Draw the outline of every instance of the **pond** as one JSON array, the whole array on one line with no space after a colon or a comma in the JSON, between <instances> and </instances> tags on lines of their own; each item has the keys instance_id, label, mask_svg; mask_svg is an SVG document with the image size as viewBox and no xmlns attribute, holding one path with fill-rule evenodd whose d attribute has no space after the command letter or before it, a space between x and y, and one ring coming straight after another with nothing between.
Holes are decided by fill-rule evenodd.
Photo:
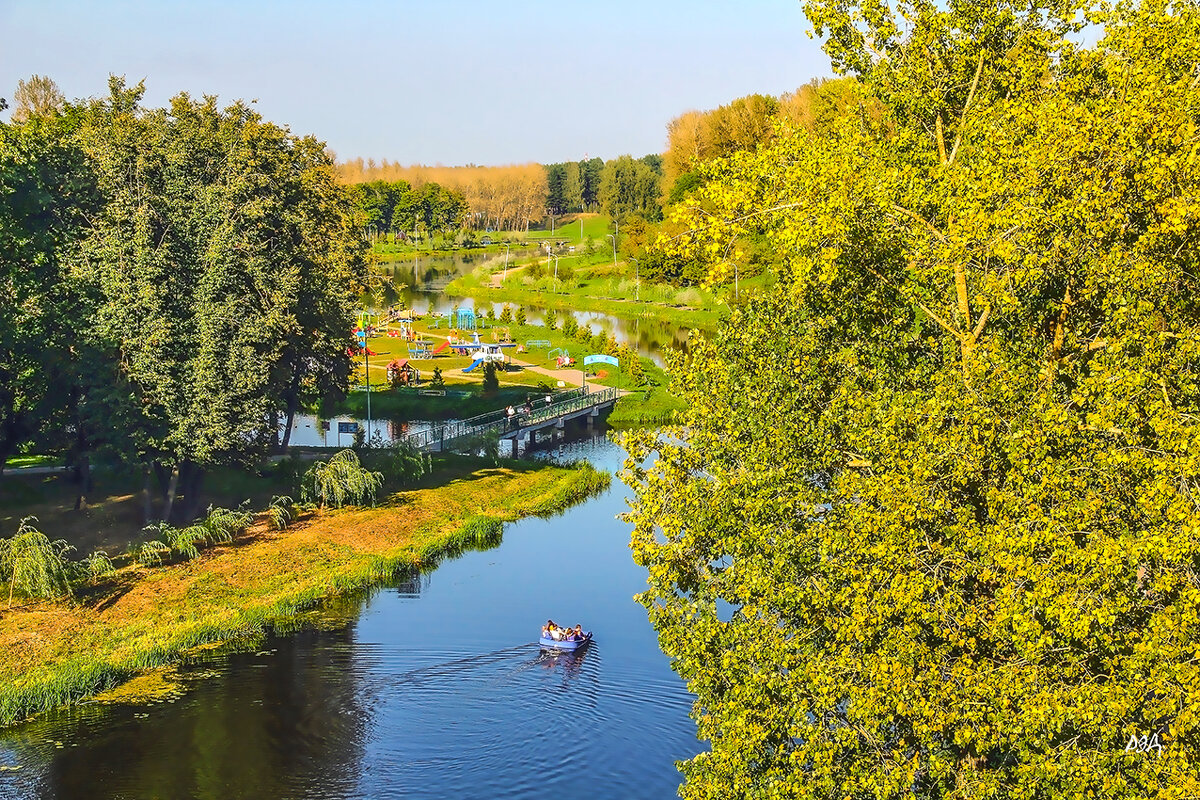
<instances>
[{"instance_id":1,"label":"pond","mask_svg":"<svg viewBox=\"0 0 1200 800\"><path fill-rule=\"evenodd\" d=\"M96 705L67 709L0 734L0 797L15 798L289 797L294 798L525 798L574 789L598 798L672 798L681 779L673 763L701 750L688 715L692 699L661 653L643 608L631 599L645 585L645 571L633 564L628 551L629 526L617 520L629 490L616 480L608 491L552 519L528 519L506 526L502 543L495 550L468 553L424 574L336 604L317 627L271 638L253 652L182 670L186 692L156 704ZM547 617L594 630L596 641L579 655L546 655L534 642ZM563 447L558 457L584 458L615 472L624 452L600 436Z\"/></svg>"}]
</instances>

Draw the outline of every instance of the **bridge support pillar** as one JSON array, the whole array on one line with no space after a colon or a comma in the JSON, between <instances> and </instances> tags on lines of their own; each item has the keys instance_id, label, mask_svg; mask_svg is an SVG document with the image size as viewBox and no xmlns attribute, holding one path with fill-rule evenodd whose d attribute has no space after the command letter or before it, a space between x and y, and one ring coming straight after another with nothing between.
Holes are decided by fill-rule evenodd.
<instances>
[{"instance_id":1,"label":"bridge support pillar","mask_svg":"<svg viewBox=\"0 0 1200 800\"><path fill-rule=\"evenodd\" d=\"M514 438L514 455L517 457L528 451L531 441L532 431L525 431L520 434L519 438Z\"/></svg>"}]
</instances>

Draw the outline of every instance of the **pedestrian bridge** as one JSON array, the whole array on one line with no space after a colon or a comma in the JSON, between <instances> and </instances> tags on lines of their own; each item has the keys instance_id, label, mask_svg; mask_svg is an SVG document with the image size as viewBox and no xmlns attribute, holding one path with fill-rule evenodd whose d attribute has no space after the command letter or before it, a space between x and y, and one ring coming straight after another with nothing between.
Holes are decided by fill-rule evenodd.
<instances>
[{"instance_id":1,"label":"pedestrian bridge","mask_svg":"<svg viewBox=\"0 0 1200 800\"><path fill-rule=\"evenodd\" d=\"M615 387L592 392L585 387L552 395L549 405L541 397L534 402L531 412L519 407L510 419L504 409L463 420L432 424L429 428L404 435L398 439L423 452L439 452L458 449L473 449L480 446L485 437L495 435L501 440L501 455L519 455L538 439L538 433L549 432L552 437L560 435L569 420L584 418L590 427L603 411L612 407L623 392Z\"/></svg>"}]
</instances>

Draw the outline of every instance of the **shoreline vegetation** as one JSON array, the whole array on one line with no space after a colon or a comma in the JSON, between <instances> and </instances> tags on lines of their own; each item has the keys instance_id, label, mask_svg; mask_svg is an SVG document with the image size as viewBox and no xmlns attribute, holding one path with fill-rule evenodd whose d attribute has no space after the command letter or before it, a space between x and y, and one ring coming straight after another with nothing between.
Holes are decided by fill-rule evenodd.
<instances>
[{"instance_id":1,"label":"shoreline vegetation","mask_svg":"<svg viewBox=\"0 0 1200 800\"><path fill-rule=\"evenodd\" d=\"M530 516L550 516L608 487L612 477L586 463L570 466L452 457L436 461L434 472L414 488L389 494L377 507L312 512L280 531L273 530L263 512L242 536L182 563L147 568L133 563L96 587L80 589L75 598L33 603L0 611L0 668L7 678L0 690L0 726L8 726L53 708L78 703L155 669L202 658L224 648L243 649L294 615L346 594L367 588L409 571L430 569L442 558L470 548L488 548L499 543L504 522Z\"/></svg>"}]
</instances>

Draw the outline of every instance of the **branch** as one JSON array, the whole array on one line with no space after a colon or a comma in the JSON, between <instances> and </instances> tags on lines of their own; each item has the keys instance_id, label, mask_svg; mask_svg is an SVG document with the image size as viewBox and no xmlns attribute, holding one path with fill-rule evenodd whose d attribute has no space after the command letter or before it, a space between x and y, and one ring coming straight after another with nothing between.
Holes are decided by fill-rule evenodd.
<instances>
[{"instance_id":1,"label":"branch","mask_svg":"<svg viewBox=\"0 0 1200 800\"><path fill-rule=\"evenodd\" d=\"M938 323L942 328L956 337L960 343L964 341L964 336L960 331L946 323L941 317L918 300L910 299L917 306ZM867 266L866 270L879 280L895 289L903 296L904 293L901 287L871 267Z\"/></svg>"},{"instance_id":2,"label":"branch","mask_svg":"<svg viewBox=\"0 0 1200 800\"><path fill-rule=\"evenodd\" d=\"M956 137L948 160L946 163L948 166L953 163L961 142L962 132L965 123L966 115L972 103L977 88L983 65L983 53L981 49L978 60L977 67L971 86L970 91L962 112L956 133Z\"/></svg>"}]
</instances>

